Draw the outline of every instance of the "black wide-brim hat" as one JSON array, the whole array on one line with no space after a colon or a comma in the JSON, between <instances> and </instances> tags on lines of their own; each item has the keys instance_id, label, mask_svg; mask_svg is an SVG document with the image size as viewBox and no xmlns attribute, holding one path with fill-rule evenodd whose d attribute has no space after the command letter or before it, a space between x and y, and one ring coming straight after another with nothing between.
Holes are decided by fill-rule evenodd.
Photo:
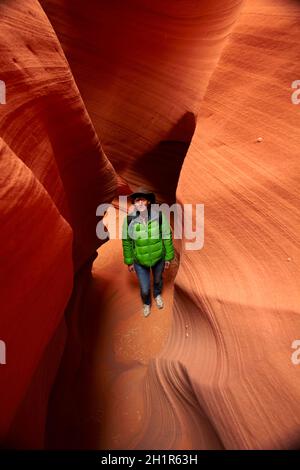
<instances>
[{"instance_id":1,"label":"black wide-brim hat","mask_svg":"<svg viewBox=\"0 0 300 470\"><path fill-rule=\"evenodd\" d=\"M150 191L145 188L140 187L138 190L133 193L129 195L129 197L132 201L133 202L135 198L140 197L142 197L141 196L150 201L151 204L154 204L156 201L156 197L154 193Z\"/></svg>"}]
</instances>

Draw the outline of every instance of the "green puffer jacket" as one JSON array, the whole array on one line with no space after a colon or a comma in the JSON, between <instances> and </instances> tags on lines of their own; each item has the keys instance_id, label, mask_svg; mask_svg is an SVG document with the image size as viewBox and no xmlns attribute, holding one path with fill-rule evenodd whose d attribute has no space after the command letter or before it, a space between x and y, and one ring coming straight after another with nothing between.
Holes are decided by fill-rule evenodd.
<instances>
[{"instance_id":1,"label":"green puffer jacket","mask_svg":"<svg viewBox=\"0 0 300 470\"><path fill-rule=\"evenodd\" d=\"M129 216L129 224L128 217L125 217L122 229L122 243L123 247L124 263L129 265L135 262L144 266L151 267L163 258L167 261L171 261L174 257L174 250L172 238L172 230L166 217L162 211L162 219L161 228L159 225L159 214L157 210L151 210L148 214L148 219L146 224L142 223L137 212Z\"/></svg>"}]
</instances>

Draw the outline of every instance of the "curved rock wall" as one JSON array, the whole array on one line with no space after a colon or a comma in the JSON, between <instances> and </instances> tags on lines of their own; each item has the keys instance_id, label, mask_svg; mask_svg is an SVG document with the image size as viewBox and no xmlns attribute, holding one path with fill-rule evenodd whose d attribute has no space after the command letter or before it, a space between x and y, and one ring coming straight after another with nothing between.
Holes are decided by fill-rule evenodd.
<instances>
[{"instance_id":1,"label":"curved rock wall","mask_svg":"<svg viewBox=\"0 0 300 470\"><path fill-rule=\"evenodd\" d=\"M1 78L6 84L6 104L0 104L0 159L1 279L0 339L6 343L6 364L0 366L0 437L6 446L42 446L48 397L61 356L65 334L63 315L72 291L73 275L80 267L94 258L96 249L100 243L95 234L97 204L113 199L117 183L114 171L102 151L100 145L56 36L38 1L15 1L0 2L1 40L0 68Z\"/></svg>"},{"instance_id":2,"label":"curved rock wall","mask_svg":"<svg viewBox=\"0 0 300 470\"><path fill-rule=\"evenodd\" d=\"M299 366L292 364L292 342L300 336L299 247L300 214L299 209L299 134L300 107L291 103L291 83L300 76L298 40L300 36L300 4L296 2L247 1L212 77L198 116L197 127L182 169L176 195L180 203L205 203L205 242L201 251L188 251L182 242L180 267L175 281L174 304L174 321L168 343L154 367L162 383L177 403L178 412L188 406L185 394L167 385L184 381L187 395L194 393L200 411L204 413L224 447L233 449L300 448L300 383ZM178 371L177 362L183 369Z\"/></svg>"},{"instance_id":3,"label":"curved rock wall","mask_svg":"<svg viewBox=\"0 0 300 470\"><path fill-rule=\"evenodd\" d=\"M38 1L3 1L0 6L1 34L0 78L7 84L7 104L0 105L1 285L0 339L6 339L8 364L0 366L0 436L6 447L43 447L49 394L56 376L49 416L49 445L74 447L145 448L235 448L300 448L299 368L291 362L292 342L299 337L299 185L297 181L300 107L291 103L291 83L299 77L300 3L290 0L207 1L112 1L46 0ZM166 318L153 315L145 327L138 313L138 297L132 302L137 286L125 271L116 241L107 242L96 262L91 283L91 267L99 242L95 234L97 204L111 201L116 194L144 183L156 191L161 201L184 203L205 204L205 246L199 251L186 250L185 240L176 244L180 260L179 270L168 277L166 296L170 300ZM101 150L97 131L111 162ZM147 339L147 349L143 350L142 333ZM64 356L58 376L57 371L63 350ZM128 387L133 379L138 387Z\"/></svg>"},{"instance_id":4,"label":"curved rock wall","mask_svg":"<svg viewBox=\"0 0 300 470\"><path fill-rule=\"evenodd\" d=\"M97 0L81 1L41 0L42 4L60 40L85 103L104 149L119 175L132 185L146 184L156 190L161 200L174 202L178 176L195 128L195 119L210 76L216 64L225 41L240 10L242 0L208 1L181 0L177 1L143 0L115 0L111 1Z\"/></svg>"}]
</instances>

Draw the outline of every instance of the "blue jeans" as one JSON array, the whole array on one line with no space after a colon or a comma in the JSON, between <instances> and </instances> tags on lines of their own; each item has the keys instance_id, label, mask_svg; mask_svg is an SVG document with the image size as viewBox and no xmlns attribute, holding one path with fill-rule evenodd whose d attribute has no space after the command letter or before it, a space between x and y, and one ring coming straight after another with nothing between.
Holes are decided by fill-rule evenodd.
<instances>
[{"instance_id":1,"label":"blue jeans","mask_svg":"<svg viewBox=\"0 0 300 470\"><path fill-rule=\"evenodd\" d=\"M134 266L136 273L138 277L140 288L140 292L143 303L149 305L151 304L150 281L150 269L152 269L153 277L153 291L154 297L161 294L163 283L162 272L163 274L165 260L161 258L156 264L151 267L146 267L134 262Z\"/></svg>"}]
</instances>

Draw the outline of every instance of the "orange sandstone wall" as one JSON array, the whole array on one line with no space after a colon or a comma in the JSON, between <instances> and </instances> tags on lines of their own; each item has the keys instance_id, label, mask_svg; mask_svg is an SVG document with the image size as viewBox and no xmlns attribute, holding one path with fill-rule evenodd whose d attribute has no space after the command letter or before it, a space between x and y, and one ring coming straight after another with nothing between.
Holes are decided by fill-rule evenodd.
<instances>
[{"instance_id":1,"label":"orange sandstone wall","mask_svg":"<svg viewBox=\"0 0 300 470\"><path fill-rule=\"evenodd\" d=\"M240 10L243 0L204 0L200 1L188 0L167 1L155 0L95 0L81 1L41 0L42 4L58 36L94 125L104 149L119 175L132 185L146 184L155 190L162 201L174 202L177 183L182 164L195 129L195 118L211 74L217 62L227 37Z\"/></svg>"},{"instance_id":2,"label":"orange sandstone wall","mask_svg":"<svg viewBox=\"0 0 300 470\"><path fill-rule=\"evenodd\" d=\"M0 337L7 343L7 363L0 368L0 437L6 446L43 447L48 399L64 347L67 330L63 315L66 311L69 339L55 389L59 398L60 384L68 384L53 423L59 422L60 416L73 418L85 391L78 388L77 366L81 363L81 327L89 306L84 304L84 292L90 278L90 267L99 243L95 235L97 204L111 201L116 193L142 182L153 188L162 200L179 202L205 205L205 241L202 251L189 251L181 243L179 269L176 276L172 328L163 351L148 365L144 387L147 392L143 430L133 441L136 448L179 448L185 437L191 448L299 448L300 386L298 369L291 361L291 343L299 337L299 204L298 163L300 107L291 104L291 82L299 78L300 3L290 0L207 1L91 1L31 0L8 0L0 4L1 37L0 78L7 84L7 104L0 106L0 144L1 292ZM96 132L117 172L119 179L102 151ZM69 422L65 419L63 432L68 436ZM74 438L72 447L81 446Z\"/></svg>"},{"instance_id":3,"label":"orange sandstone wall","mask_svg":"<svg viewBox=\"0 0 300 470\"><path fill-rule=\"evenodd\" d=\"M225 448L282 448L300 448L300 368L291 362L292 342L300 337L299 245L300 214L299 209L299 189L300 107L291 103L291 83L300 76L299 55L300 21L300 5L298 1L247 1L213 75L199 113L196 131L181 173L177 191L178 200L182 203L205 203L205 241L202 251L188 251L182 242L181 261L175 283L174 306L174 321L169 341L149 376L150 383L157 381L156 375L175 406L176 416L181 417L178 434L185 432L183 410L186 416L204 415ZM162 425L168 427L167 407L152 431ZM147 432L144 437L151 436L151 425ZM199 432L199 443L203 432L204 426Z\"/></svg>"},{"instance_id":4,"label":"orange sandstone wall","mask_svg":"<svg viewBox=\"0 0 300 470\"><path fill-rule=\"evenodd\" d=\"M1 284L0 337L6 344L6 364L0 366L0 439L7 446L24 447L39 447L43 446L46 411L49 392L56 374L66 334L63 315L72 291L74 273L84 264L93 259L99 242L95 233L97 204L113 199L116 187L116 177L111 165L105 157L56 36L38 1L2 1L0 7L1 36L0 77L6 84L7 102L0 106L0 217L1 223L0 272Z\"/></svg>"}]
</instances>

